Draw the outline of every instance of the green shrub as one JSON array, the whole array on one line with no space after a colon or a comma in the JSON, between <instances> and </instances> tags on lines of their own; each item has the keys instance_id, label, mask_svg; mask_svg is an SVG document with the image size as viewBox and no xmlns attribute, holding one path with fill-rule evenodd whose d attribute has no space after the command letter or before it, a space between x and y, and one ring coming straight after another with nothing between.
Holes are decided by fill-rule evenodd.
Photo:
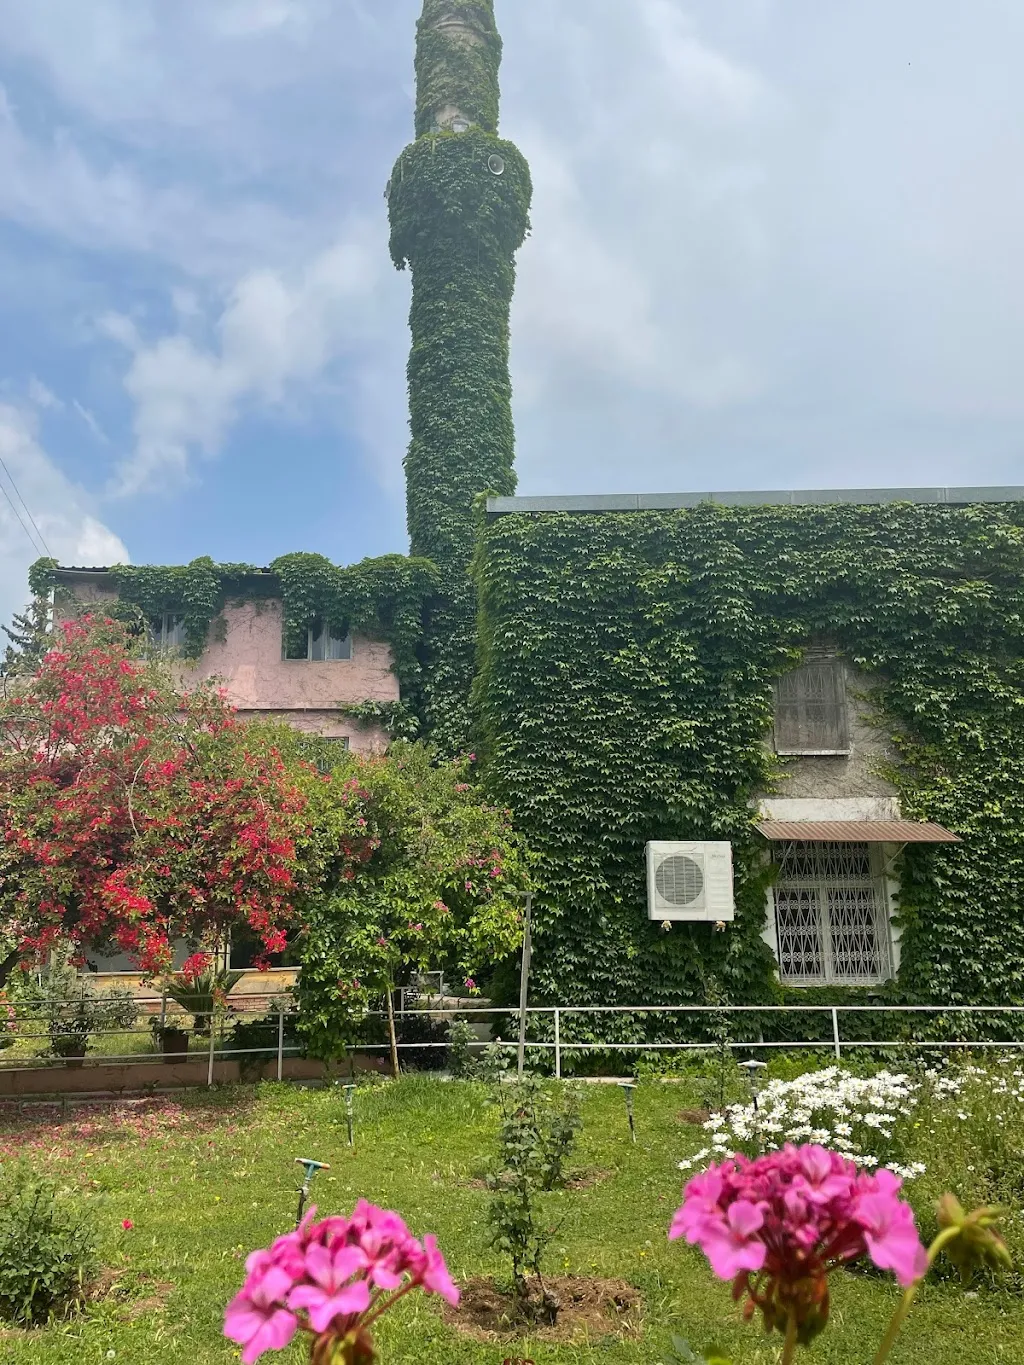
<instances>
[{"instance_id":1,"label":"green shrub","mask_svg":"<svg viewBox=\"0 0 1024 1365\"><path fill-rule=\"evenodd\" d=\"M536 1077L528 1074L519 1080L498 1086L497 1098L501 1111L498 1163L486 1179L493 1196L488 1213L493 1248L511 1257L514 1295L523 1313L553 1323L559 1306L544 1287L541 1272L542 1258L553 1231L543 1209L543 1195L565 1185L566 1167L581 1123L579 1092L572 1086L547 1087ZM533 1275L540 1296L532 1301L527 1276Z\"/></svg>"},{"instance_id":2,"label":"green shrub","mask_svg":"<svg viewBox=\"0 0 1024 1365\"><path fill-rule=\"evenodd\" d=\"M93 1231L88 1221L72 1206L62 1201L54 1184L23 1169L18 1172L12 1185L0 1194L0 1318L21 1325L40 1324L57 1315L70 1311L82 1301L88 1282L96 1268Z\"/></svg>"}]
</instances>

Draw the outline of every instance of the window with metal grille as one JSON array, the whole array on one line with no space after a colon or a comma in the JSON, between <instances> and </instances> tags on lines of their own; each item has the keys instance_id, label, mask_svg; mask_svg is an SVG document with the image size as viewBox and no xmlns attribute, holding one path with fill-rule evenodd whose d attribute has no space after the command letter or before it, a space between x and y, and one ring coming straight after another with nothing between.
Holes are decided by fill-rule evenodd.
<instances>
[{"instance_id":1,"label":"window with metal grille","mask_svg":"<svg viewBox=\"0 0 1024 1365\"><path fill-rule=\"evenodd\" d=\"M352 656L352 640L350 634L342 635L340 631L317 618L309 624L306 631L305 640L300 640L297 647L288 648L285 655L287 660L328 661L350 660Z\"/></svg>"},{"instance_id":2,"label":"window with metal grille","mask_svg":"<svg viewBox=\"0 0 1024 1365\"><path fill-rule=\"evenodd\" d=\"M164 612L147 620L147 633L150 646L157 649L179 649L185 644L185 625L184 616L179 613Z\"/></svg>"},{"instance_id":3,"label":"window with metal grille","mask_svg":"<svg viewBox=\"0 0 1024 1365\"><path fill-rule=\"evenodd\" d=\"M774 893L777 946L781 982L791 985L860 985L881 983L892 975L892 953L884 881L869 844L795 842L783 846Z\"/></svg>"},{"instance_id":4,"label":"window with metal grille","mask_svg":"<svg viewBox=\"0 0 1024 1365\"><path fill-rule=\"evenodd\" d=\"M775 710L775 746L778 753L785 755L841 755L849 752L845 670L842 661L833 657L811 658L777 680Z\"/></svg>"}]
</instances>

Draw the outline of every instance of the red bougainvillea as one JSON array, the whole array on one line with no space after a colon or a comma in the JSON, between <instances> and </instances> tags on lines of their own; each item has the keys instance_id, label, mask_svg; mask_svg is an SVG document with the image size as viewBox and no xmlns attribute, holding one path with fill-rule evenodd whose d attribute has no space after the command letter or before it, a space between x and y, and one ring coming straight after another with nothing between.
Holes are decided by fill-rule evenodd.
<instances>
[{"instance_id":1,"label":"red bougainvillea","mask_svg":"<svg viewBox=\"0 0 1024 1365\"><path fill-rule=\"evenodd\" d=\"M238 720L222 693L206 685L185 692L175 688L166 669L134 657L123 626L87 616L60 626L57 643L34 674L0 702L0 929L14 941L22 957L39 956L60 938L84 948L109 947L126 953L146 972L167 968L175 939L211 940L232 926L247 925L269 954L283 950L299 876L297 846L309 837L305 797L271 741Z\"/></svg>"}]
</instances>

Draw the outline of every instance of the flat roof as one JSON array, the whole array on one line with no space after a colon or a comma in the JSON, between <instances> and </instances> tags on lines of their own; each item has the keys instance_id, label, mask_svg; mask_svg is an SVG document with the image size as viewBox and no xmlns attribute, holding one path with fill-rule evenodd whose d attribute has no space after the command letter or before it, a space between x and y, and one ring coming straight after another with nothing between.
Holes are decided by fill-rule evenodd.
<instances>
[{"instance_id":1,"label":"flat roof","mask_svg":"<svg viewBox=\"0 0 1024 1365\"><path fill-rule=\"evenodd\" d=\"M866 505L898 503L962 505L989 503L1024 502L1024 487L998 487L787 490L632 494L528 496L522 497L489 497L486 511L492 515L519 513L585 513L683 509L709 503L731 506L764 506L768 505L823 506L839 504Z\"/></svg>"}]
</instances>

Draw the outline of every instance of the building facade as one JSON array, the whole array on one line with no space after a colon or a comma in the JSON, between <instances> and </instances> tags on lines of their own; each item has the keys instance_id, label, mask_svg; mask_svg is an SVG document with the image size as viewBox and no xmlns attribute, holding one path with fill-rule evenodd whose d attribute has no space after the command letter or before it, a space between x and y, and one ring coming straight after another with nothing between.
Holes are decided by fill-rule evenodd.
<instances>
[{"instance_id":1,"label":"building facade","mask_svg":"<svg viewBox=\"0 0 1024 1365\"><path fill-rule=\"evenodd\" d=\"M275 590L274 575L268 570L253 578L254 595L225 603L210 624L200 657L181 661L182 680L215 679L225 688L229 700L243 718L283 719L297 729L338 742L340 746L362 752L381 751L388 739L382 725L353 719L344 708L369 703L393 704L399 702L400 690L391 644L356 631L330 627L322 617L310 617L296 641L286 641L282 598ZM52 576L58 617L118 600L119 591L115 575L107 569L60 568ZM181 656L186 648L185 615L181 605L170 598L163 609L143 613L152 646L167 652L169 657ZM236 590L244 593L244 582Z\"/></svg>"}]
</instances>

